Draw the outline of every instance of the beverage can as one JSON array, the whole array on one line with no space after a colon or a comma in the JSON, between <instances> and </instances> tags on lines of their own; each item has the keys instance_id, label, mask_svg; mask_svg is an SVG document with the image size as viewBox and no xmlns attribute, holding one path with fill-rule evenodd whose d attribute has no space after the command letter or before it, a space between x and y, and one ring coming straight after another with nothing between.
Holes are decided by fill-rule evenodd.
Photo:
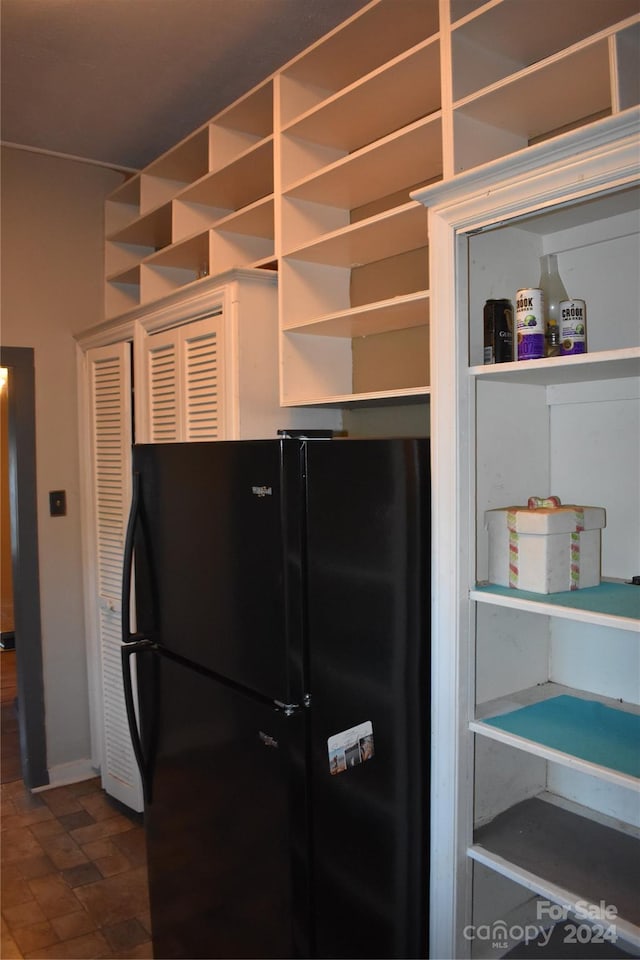
<instances>
[{"instance_id":1,"label":"beverage can","mask_svg":"<svg viewBox=\"0 0 640 960\"><path fill-rule=\"evenodd\" d=\"M517 291L516 300L517 346L517 360L524 360L539 359L544 357L545 345L544 303L543 292L540 288L522 288Z\"/></svg>"},{"instance_id":2,"label":"beverage can","mask_svg":"<svg viewBox=\"0 0 640 960\"><path fill-rule=\"evenodd\" d=\"M586 352L586 303L582 300L572 299L559 302L560 347L562 356L582 354Z\"/></svg>"},{"instance_id":3,"label":"beverage can","mask_svg":"<svg viewBox=\"0 0 640 960\"><path fill-rule=\"evenodd\" d=\"M491 299L486 301L483 314L484 324L484 364L490 364L508 362L513 361L513 305L508 299Z\"/></svg>"}]
</instances>

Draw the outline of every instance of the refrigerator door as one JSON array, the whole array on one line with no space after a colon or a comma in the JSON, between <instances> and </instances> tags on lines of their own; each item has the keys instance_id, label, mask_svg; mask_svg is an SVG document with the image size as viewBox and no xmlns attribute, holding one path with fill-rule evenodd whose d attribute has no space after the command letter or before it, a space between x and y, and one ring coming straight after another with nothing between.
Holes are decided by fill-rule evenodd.
<instances>
[{"instance_id":1,"label":"refrigerator door","mask_svg":"<svg viewBox=\"0 0 640 960\"><path fill-rule=\"evenodd\" d=\"M311 769L312 839L314 869L313 920L317 958L410 958L426 956L427 932L429 820L428 789L429 725L429 549L430 511L428 441L360 440L307 445L308 604L312 750Z\"/></svg>"},{"instance_id":2,"label":"refrigerator door","mask_svg":"<svg viewBox=\"0 0 640 960\"><path fill-rule=\"evenodd\" d=\"M260 694L284 703L297 702L301 696L301 646L300 525L299 443L274 440L258 441L141 445L134 447L133 462L139 496L135 543L135 577L137 604L137 636L149 637L170 651Z\"/></svg>"},{"instance_id":3,"label":"refrigerator door","mask_svg":"<svg viewBox=\"0 0 640 960\"><path fill-rule=\"evenodd\" d=\"M144 751L149 760L151 787L145 813L154 958L281 958L307 954L303 932L307 925L306 883L296 855L305 837L304 800L295 795L303 781L296 771L302 760L305 715L288 716L219 682L164 653L157 651L137 656Z\"/></svg>"}]
</instances>

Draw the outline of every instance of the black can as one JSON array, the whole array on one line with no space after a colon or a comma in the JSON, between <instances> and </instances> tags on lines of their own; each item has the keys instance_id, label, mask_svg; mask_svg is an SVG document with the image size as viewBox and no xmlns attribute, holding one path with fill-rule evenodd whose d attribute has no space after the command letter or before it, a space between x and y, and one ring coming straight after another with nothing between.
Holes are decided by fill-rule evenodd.
<instances>
[{"instance_id":1,"label":"black can","mask_svg":"<svg viewBox=\"0 0 640 960\"><path fill-rule=\"evenodd\" d=\"M507 299L490 299L484 305L484 364L490 364L508 362L513 361L513 304Z\"/></svg>"}]
</instances>

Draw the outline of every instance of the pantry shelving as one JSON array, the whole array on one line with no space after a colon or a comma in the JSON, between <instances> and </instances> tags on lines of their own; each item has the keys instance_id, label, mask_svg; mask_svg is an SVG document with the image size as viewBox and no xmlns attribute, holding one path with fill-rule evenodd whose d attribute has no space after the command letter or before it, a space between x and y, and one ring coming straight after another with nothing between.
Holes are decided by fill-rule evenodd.
<instances>
[{"instance_id":1,"label":"pantry shelving","mask_svg":"<svg viewBox=\"0 0 640 960\"><path fill-rule=\"evenodd\" d=\"M498 924L516 906L536 919L534 894L573 910L581 901L615 907L616 922L608 926L622 948L640 945L640 920L622 850L637 857L640 832L640 771L635 750L640 713L640 590L628 582L640 569L640 323L638 318L640 243L638 109L568 133L415 194L429 207L431 266L441 281L431 292L432 313L455 312L457 328L449 341L439 334L431 344L440 362L433 390L451 402L432 425L441 459L435 472L436 592L435 631L457 635L453 651L436 655L434 685L462 693L436 708L459 732L435 760L435 776L474 786L471 800L463 788L436 790L434 816L440 821L456 808L458 826L467 825L456 855L468 858L469 873L459 866L452 880L463 915ZM554 493L565 503L603 505L607 515L602 537L602 582L599 587L546 595L489 585L486 511ZM482 366L483 303L494 296L514 300L517 288L536 285L541 255L555 252L569 294L587 301L588 354L570 357ZM441 883L453 848L436 837L433 853ZM474 954L455 919L456 957ZM585 842L600 865L594 876L584 850ZM454 516L455 543L447 545Z\"/></svg>"}]
</instances>

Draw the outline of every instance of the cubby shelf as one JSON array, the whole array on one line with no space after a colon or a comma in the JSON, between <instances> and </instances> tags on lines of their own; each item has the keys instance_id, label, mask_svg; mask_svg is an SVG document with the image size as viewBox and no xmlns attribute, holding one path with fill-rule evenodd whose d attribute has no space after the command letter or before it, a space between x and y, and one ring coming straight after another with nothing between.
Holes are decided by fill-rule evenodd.
<instances>
[{"instance_id":1,"label":"cubby shelf","mask_svg":"<svg viewBox=\"0 0 640 960\"><path fill-rule=\"evenodd\" d=\"M453 96L456 101L500 81L516 75L522 70L570 48L584 40L638 13L636 0L615 0L608 4L584 4L583 0L568 0L554 7L552 30L545 16L531 17L522 5L500 1L474 11L462 22L457 23L452 33L453 81Z\"/></svg>"},{"instance_id":2,"label":"cubby shelf","mask_svg":"<svg viewBox=\"0 0 640 960\"><path fill-rule=\"evenodd\" d=\"M359 336L370 336L384 332L428 325L428 292L420 291L413 294L351 308L328 315L318 317L299 323L292 323L283 328L284 331L331 337L348 338Z\"/></svg>"},{"instance_id":3,"label":"cubby shelf","mask_svg":"<svg viewBox=\"0 0 640 960\"><path fill-rule=\"evenodd\" d=\"M133 221L107 237L107 241L149 247L160 248L167 245L171 242L172 230L172 202L167 202Z\"/></svg>"},{"instance_id":4,"label":"cubby shelf","mask_svg":"<svg viewBox=\"0 0 640 960\"><path fill-rule=\"evenodd\" d=\"M393 4L372 4L285 66L281 74L283 89L282 105L283 115L282 121L285 125L314 105L379 68L415 45L418 40L432 36L438 31L438 4L418 3L413 0L394 0Z\"/></svg>"},{"instance_id":5,"label":"cubby shelf","mask_svg":"<svg viewBox=\"0 0 640 960\"><path fill-rule=\"evenodd\" d=\"M591 623L610 628L640 632L640 588L618 581L603 581L600 586L566 593L544 595L490 584L478 585L470 591L470 599L480 603L485 603L587 623Z\"/></svg>"},{"instance_id":6,"label":"cubby shelf","mask_svg":"<svg viewBox=\"0 0 640 960\"><path fill-rule=\"evenodd\" d=\"M317 172L285 187L285 196L304 199L339 207L353 208L404 189L408 192L410 187L437 178L442 173L442 147L441 112L437 111L425 119L421 119L354 153L329 164Z\"/></svg>"},{"instance_id":7,"label":"cubby shelf","mask_svg":"<svg viewBox=\"0 0 640 960\"><path fill-rule=\"evenodd\" d=\"M612 108L608 41L604 38L577 49L572 54L557 54L547 60L518 72L507 80L499 82L454 104L454 122L458 141L457 150L457 170L469 167L468 157L474 158L473 136L479 136L479 124L485 125L488 145L478 145L477 163L527 146L536 141L610 113ZM462 124L473 124L471 134ZM580 83L571 82L580 75Z\"/></svg>"},{"instance_id":8,"label":"cubby shelf","mask_svg":"<svg viewBox=\"0 0 640 960\"><path fill-rule=\"evenodd\" d=\"M174 181L185 184L199 179L208 170L208 128L203 127L171 149L149 165L144 171L144 176Z\"/></svg>"},{"instance_id":9,"label":"cubby shelf","mask_svg":"<svg viewBox=\"0 0 640 960\"><path fill-rule=\"evenodd\" d=\"M542 793L500 814L491 822L477 829L469 853L470 857L524 887L571 911L593 909L592 917L602 917L597 923L601 930L613 926L614 942L619 937L633 946L640 946L640 910L636 894L637 866L640 856L640 839L590 818L581 811L561 807L552 795ZM613 908L616 914L613 921L603 913L603 905Z\"/></svg>"},{"instance_id":10,"label":"cubby shelf","mask_svg":"<svg viewBox=\"0 0 640 960\"><path fill-rule=\"evenodd\" d=\"M105 232L106 238L122 229L139 217L140 213L140 175L138 174L125 181L110 195L105 204Z\"/></svg>"},{"instance_id":11,"label":"cubby shelf","mask_svg":"<svg viewBox=\"0 0 640 960\"><path fill-rule=\"evenodd\" d=\"M182 201L203 204L214 207L221 207L237 210L273 192L273 138L269 137L251 146L226 166L212 171L181 192L177 198Z\"/></svg>"},{"instance_id":12,"label":"cubby shelf","mask_svg":"<svg viewBox=\"0 0 640 960\"><path fill-rule=\"evenodd\" d=\"M376 261L417 248L425 244L427 235L427 218L425 209L420 205L411 202L325 234L303 246L288 250L286 254L298 260L348 267Z\"/></svg>"},{"instance_id":13,"label":"cubby shelf","mask_svg":"<svg viewBox=\"0 0 640 960\"><path fill-rule=\"evenodd\" d=\"M332 146L349 153L439 109L441 105L440 82L440 62L438 38L430 38L358 82L326 99L295 121L283 127L282 132L285 136ZM418 75L421 82L415 83Z\"/></svg>"},{"instance_id":14,"label":"cubby shelf","mask_svg":"<svg viewBox=\"0 0 640 960\"><path fill-rule=\"evenodd\" d=\"M609 698L594 695L556 683L549 682L476 706L476 718L469 723L469 729L475 733L584 773L640 793L640 777L628 768L628 754L619 762L616 755L616 748L620 734L615 721L616 714L628 712L636 717L640 717L640 707ZM554 705L554 731L559 734L552 743L548 738L549 727L543 715L521 726L522 732L517 733L487 721L523 708L541 705L554 698L568 698L561 703L570 703L574 701L588 701L589 710L580 715L580 739L572 748L572 739L576 734L576 720L569 709L564 712ZM603 711L598 710L598 706L606 707Z\"/></svg>"}]
</instances>

